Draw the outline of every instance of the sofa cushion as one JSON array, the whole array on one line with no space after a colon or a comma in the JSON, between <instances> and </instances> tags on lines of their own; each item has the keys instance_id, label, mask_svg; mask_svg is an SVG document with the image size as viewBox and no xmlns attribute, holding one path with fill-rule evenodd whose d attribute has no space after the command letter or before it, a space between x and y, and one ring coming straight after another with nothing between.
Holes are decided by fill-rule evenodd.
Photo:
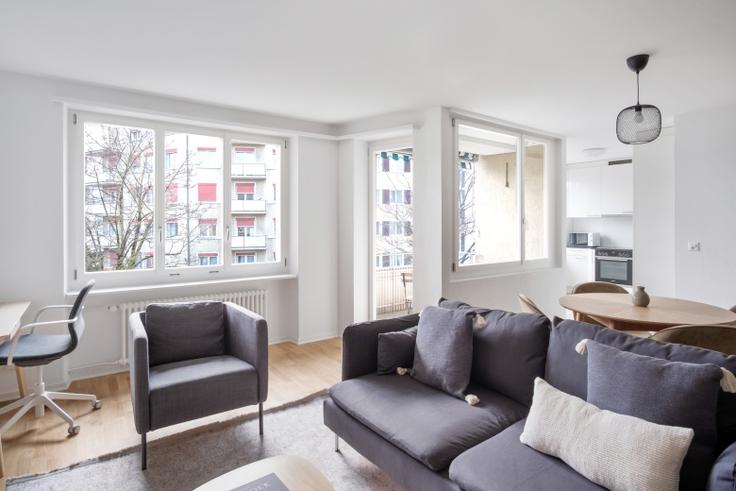
<instances>
[{"instance_id":1,"label":"sofa cushion","mask_svg":"<svg viewBox=\"0 0 736 491\"><path fill-rule=\"evenodd\" d=\"M694 435L693 429L676 426L661 425L635 417L601 409L577 397L565 393L555 388L539 377L535 382L534 399L519 441L541 452L559 458L588 479L613 491L677 491L682 464Z\"/></svg>"},{"instance_id":2,"label":"sofa cushion","mask_svg":"<svg viewBox=\"0 0 736 491\"><path fill-rule=\"evenodd\" d=\"M592 339L600 343L637 354L668 360L701 364L714 364L736 373L736 356L728 356L718 352L696 347L655 341L630 335L624 332L576 321L555 319L554 326L551 332L547 356L545 378L549 383L566 393L587 399L587 357L578 355L575 351L575 346L583 339ZM718 450L721 450L736 440L736 395L720 391L718 397L717 426L718 430Z\"/></svg>"},{"instance_id":3,"label":"sofa cushion","mask_svg":"<svg viewBox=\"0 0 736 491\"><path fill-rule=\"evenodd\" d=\"M527 408L509 398L480 386L469 386L469 391L479 396L481 402L476 406L472 406L441 391L423 384L407 376L391 375L383 376L372 374L338 383L330 389L330 395L338 406L357 420L434 471L443 470L459 454L496 434L525 416Z\"/></svg>"},{"instance_id":4,"label":"sofa cushion","mask_svg":"<svg viewBox=\"0 0 736 491\"><path fill-rule=\"evenodd\" d=\"M587 401L601 409L632 416L662 425L692 428L695 434L682 467L681 486L686 489L701 489L705 487L709 472L715 458L716 435L716 410L722 372L717 366L710 364L697 364L668 361L619 350L590 340L587 344L588 369Z\"/></svg>"},{"instance_id":5,"label":"sofa cushion","mask_svg":"<svg viewBox=\"0 0 736 491\"><path fill-rule=\"evenodd\" d=\"M430 306L423 309L419 321L411 376L421 382L459 398L464 398L466 389L469 383L473 356L473 317L465 311Z\"/></svg>"},{"instance_id":6,"label":"sofa cushion","mask_svg":"<svg viewBox=\"0 0 736 491\"><path fill-rule=\"evenodd\" d=\"M149 304L146 309L145 325L149 346L149 361L151 366L172 362L225 354L224 311L224 305L220 302L195 302L191 303Z\"/></svg>"},{"instance_id":7,"label":"sofa cushion","mask_svg":"<svg viewBox=\"0 0 736 491\"><path fill-rule=\"evenodd\" d=\"M417 334L417 326L403 330L378 334L377 353L377 374L391 374L395 373L397 368L411 368L413 364L415 346Z\"/></svg>"},{"instance_id":8,"label":"sofa cushion","mask_svg":"<svg viewBox=\"0 0 736 491\"><path fill-rule=\"evenodd\" d=\"M498 310L494 310L485 314L486 326L474 329L473 352L473 366L471 374L471 380L501 393L527 406L532 404L534 378L544 376L545 365L551 325L547 317L529 313L515 313Z\"/></svg>"},{"instance_id":9,"label":"sofa cushion","mask_svg":"<svg viewBox=\"0 0 736 491\"><path fill-rule=\"evenodd\" d=\"M736 488L736 442L725 449L717 459L711 470L707 487L708 491L734 491Z\"/></svg>"},{"instance_id":10,"label":"sofa cushion","mask_svg":"<svg viewBox=\"0 0 736 491\"><path fill-rule=\"evenodd\" d=\"M149 382L150 398L149 396L151 430L252 404L258 403L258 382L256 369L248 363L232 356L222 355L218 356L181 361L158 365L150 369Z\"/></svg>"},{"instance_id":11,"label":"sofa cushion","mask_svg":"<svg viewBox=\"0 0 736 491\"><path fill-rule=\"evenodd\" d=\"M605 489L588 480L559 459L541 453L521 443L519 439L525 424L525 420L521 420L490 439L464 452L454 459L449 469L449 477L466 491L567 491L571 490L582 491L594 490L599 491Z\"/></svg>"}]
</instances>

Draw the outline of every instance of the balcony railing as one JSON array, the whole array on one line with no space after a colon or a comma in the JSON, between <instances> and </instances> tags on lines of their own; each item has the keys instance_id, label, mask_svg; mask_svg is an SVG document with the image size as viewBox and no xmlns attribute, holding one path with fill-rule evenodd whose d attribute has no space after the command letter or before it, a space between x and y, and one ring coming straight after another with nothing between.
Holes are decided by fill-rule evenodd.
<instances>
[{"instance_id":1,"label":"balcony railing","mask_svg":"<svg viewBox=\"0 0 736 491\"><path fill-rule=\"evenodd\" d=\"M233 236L231 239L231 245L232 249L242 249L261 250L266 248L266 235L255 235L253 236Z\"/></svg>"},{"instance_id":2,"label":"balcony railing","mask_svg":"<svg viewBox=\"0 0 736 491\"><path fill-rule=\"evenodd\" d=\"M231 169L231 177L236 178L262 179L266 179L266 169L265 164L250 163L244 164L233 163Z\"/></svg>"},{"instance_id":3,"label":"balcony railing","mask_svg":"<svg viewBox=\"0 0 736 491\"><path fill-rule=\"evenodd\" d=\"M411 312L412 300L413 296L412 267L394 267L390 268L380 268L375 271L374 282L374 291L376 306L376 314L380 316L388 314L407 312Z\"/></svg>"},{"instance_id":4,"label":"balcony railing","mask_svg":"<svg viewBox=\"0 0 736 491\"><path fill-rule=\"evenodd\" d=\"M266 213L266 201L261 199L257 199L255 200L232 200L231 211L234 213Z\"/></svg>"}]
</instances>

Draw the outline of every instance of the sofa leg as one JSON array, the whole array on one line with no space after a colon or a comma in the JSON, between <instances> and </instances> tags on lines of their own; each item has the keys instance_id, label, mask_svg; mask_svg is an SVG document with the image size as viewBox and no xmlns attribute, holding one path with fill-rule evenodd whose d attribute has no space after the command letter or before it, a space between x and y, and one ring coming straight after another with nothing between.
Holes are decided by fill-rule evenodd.
<instances>
[{"instance_id":1,"label":"sofa leg","mask_svg":"<svg viewBox=\"0 0 736 491\"><path fill-rule=\"evenodd\" d=\"M334 435L335 439L335 444L334 451L336 452L340 452L339 443L339 436L336 434Z\"/></svg>"},{"instance_id":2,"label":"sofa leg","mask_svg":"<svg viewBox=\"0 0 736 491\"><path fill-rule=\"evenodd\" d=\"M146 433L141 434L141 469L146 471L147 467L147 444Z\"/></svg>"},{"instance_id":3,"label":"sofa leg","mask_svg":"<svg viewBox=\"0 0 736 491\"><path fill-rule=\"evenodd\" d=\"M259 403L259 435L263 436L264 431L263 430L263 402Z\"/></svg>"}]
</instances>

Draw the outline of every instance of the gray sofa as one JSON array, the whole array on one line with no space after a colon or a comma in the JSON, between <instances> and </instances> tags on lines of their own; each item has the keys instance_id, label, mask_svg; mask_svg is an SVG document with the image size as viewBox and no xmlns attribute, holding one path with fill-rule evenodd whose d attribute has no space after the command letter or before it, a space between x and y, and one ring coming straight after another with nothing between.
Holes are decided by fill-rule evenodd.
<instances>
[{"instance_id":1,"label":"gray sofa","mask_svg":"<svg viewBox=\"0 0 736 491\"><path fill-rule=\"evenodd\" d=\"M129 364L132 401L136 431L141 435L142 469L147 468L146 436L147 432L186 421L250 405L259 404L259 432L263 434L263 404L268 394L268 331L266 321L260 316L235 304L227 302L197 302L186 304L150 304L146 311L133 313L129 320Z\"/></svg>"},{"instance_id":2,"label":"gray sofa","mask_svg":"<svg viewBox=\"0 0 736 491\"><path fill-rule=\"evenodd\" d=\"M324 422L335 434L409 490L456 490L489 491L530 490L558 491L602 489L559 460L536 451L518 441L531 400L533 379L538 375L562 390L585 399L587 388L586 357L577 354L573 348L581 340L587 338L625 350L669 360L716 364L736 371L736 358L707 350L653 341L571 320L559 321L553 328L543 316L484 310L488 325L475 331L473 369L468 393L479 395L481 403L473 408L461 400L419 383L409 376L376 375L377 342L379 333L402 330L418 324L418 315L350 325L343 334L343 381L330 388L330 396L324 403ZM714 463L707 488L714 491L734 490L736 463L736 396L721 392L718 413L719 449L725 449ZM464 306L445 303L449 307Z\"/></svg>"}]
</instances>

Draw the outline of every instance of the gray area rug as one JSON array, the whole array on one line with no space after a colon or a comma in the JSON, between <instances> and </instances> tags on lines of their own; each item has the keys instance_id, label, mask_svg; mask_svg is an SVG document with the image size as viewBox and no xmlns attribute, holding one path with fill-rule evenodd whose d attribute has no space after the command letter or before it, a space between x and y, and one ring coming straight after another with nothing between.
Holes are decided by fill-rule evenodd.
<instances>
[{"instance_id":1,"label":"gray area rug","mask_svg":"<svg viewBox=\"0 0 736 491\"><path fill-rule=\"evenodd\" d=\"M148 450L148 471L140 471L140 457L137 447L113 455L87 461L69 468L41 475L10 480L7 484L8 490L190 490L226 472L251 462L275 455L288 454L304 457L322 472L337 490L380 490L401 491L400 487L395 484L379 469L341 441L341 453L334 452L334 435L322 422L322 405L325 395L321 393L284 408L277 408L264 415L264 436L259 438L257 417L251 416L237 419L150 442Z\"/></svg>"}]
</instances>

